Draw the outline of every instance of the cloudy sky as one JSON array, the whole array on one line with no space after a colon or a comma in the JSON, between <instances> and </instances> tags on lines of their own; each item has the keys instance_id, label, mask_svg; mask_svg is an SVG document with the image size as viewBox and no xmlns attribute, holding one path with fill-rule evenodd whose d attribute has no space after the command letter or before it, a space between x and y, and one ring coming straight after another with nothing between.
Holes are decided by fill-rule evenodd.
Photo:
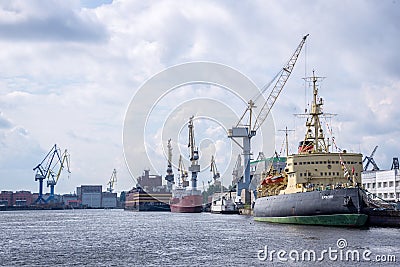
<instances>
[{"instance_id":1,"label":"cloudy sky","mask_svg":"<svg viewBox=\"0 0 400 267\"><path fill-rule=\"evenodd\" d=\"M290 134L290 152L295 152L296 143L303 137L302 121L292 115L304 111L309 95L301 78L315 70L318 75L326 77L321 85L320 94L325 100L325 112L339 114L331 120L334 135L340 148L368 154L379 144L375 159L382 169L390 168L392 158L400 156L400 109L397 105L400 98L400 23L400 2L396 0L374 1L105 1L2 1L0 7L0 190L37 190L33 169L55 144L71 153L71 176L63 175L56 187L56 193L72 193L79 184L101 184L105 187L115 167L118 172L117 191L129 190L135 183L135 179L145 167L161 174L165 173L164 148L168 136L159 137L165 124L176 131L173 141L176 162L179 154L187 158L187 121L190 115L203 116L208 120L199 120L195 125L199 131L196 141L206 156L216 153L219 168L226 179L230 178L234 144L224 137L224 129L211 114L223 114L218 109L219 103L232 113L240 116L246 106L217 86L197 85L184 86L160 98L147 115L147 125L137 125L138 131L145 132L145 140L134 140L140 144L145 143L149 156L159 155L148 167L139 158L129 174L125 161L123 138L125 115L136 94L149 79L167 68L188 62L198 61L213 62L231 67L249 78L260 88L269 82L289 58L304 34L310 35L293 73L272 111L275 126L276 150L282 149L283 132L277 131L286 127L297 130ZM275 148L265 147L267 155ZM206 181L210 175L207 169L204 173ZM203 159L203 166L207 165L209 159Z\"/></svg>"}]
</instances>

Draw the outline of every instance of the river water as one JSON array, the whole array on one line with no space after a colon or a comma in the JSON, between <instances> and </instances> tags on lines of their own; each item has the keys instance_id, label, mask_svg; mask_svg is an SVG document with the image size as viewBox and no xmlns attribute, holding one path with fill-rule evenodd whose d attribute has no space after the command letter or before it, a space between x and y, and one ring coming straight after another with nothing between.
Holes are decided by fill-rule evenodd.
<instances>
[{"instance_id":1,"label":"river water","mask_svg":"<svg viewBox=\"0 0 400 267\"><path fill-rule=\"evenodd\" d=\"M66 210L62 211L20 211L0 212L0 266L314 266L400 266L400 230L393 228L376 228L360 229L295 225L285 225L254 222L252 217L237 215L222 215L206 213L196 214L176 214L164 212L133 212L121 210Z\"/></svg>"}]
</instances>

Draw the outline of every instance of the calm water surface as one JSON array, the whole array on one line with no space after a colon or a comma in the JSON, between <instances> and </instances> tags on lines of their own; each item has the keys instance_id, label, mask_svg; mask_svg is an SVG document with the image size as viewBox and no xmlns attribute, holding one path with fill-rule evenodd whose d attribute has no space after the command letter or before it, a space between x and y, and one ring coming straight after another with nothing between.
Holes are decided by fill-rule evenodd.
<instances>
[{"instance_id":1,"label":"calm water surface","mask_svg":"<svg viewBox=\"0 0 400 267\"><path fill-rule=\"evenodd\" d=\"M181 214L146 212L131 212L120 210L67 210L63 211L24 211L0 212L0 266L216 266L370 266L400 266L400 229L385 228L354 229L330 227L283 225L254 222L251 217L235 215L220 215L207 213L195 214ZM348 250L357 251L360 255L366 250L370 250L369 261L346 261L344 256L340 260L340 253L345 255ZM272 250L281 251L281 262L275 252L269 257ZM306 257L310 251L315 251L316 259ZM375 257L386 258L386 262L378 263ZM330 248L332 253L329 259L328 253L321 252ZM341 238L341 243L339 248L337 242ZM305 251L304 258L300 255ZM393 262L393 255L397 262Z\"/></svg>"}]
</instances>

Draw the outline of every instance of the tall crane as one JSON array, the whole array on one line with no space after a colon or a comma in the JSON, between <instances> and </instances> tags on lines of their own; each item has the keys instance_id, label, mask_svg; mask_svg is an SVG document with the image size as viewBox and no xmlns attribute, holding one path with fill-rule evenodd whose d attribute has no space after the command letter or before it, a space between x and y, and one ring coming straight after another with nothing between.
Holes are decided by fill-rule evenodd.
<instances>
[{"instance_id":1,"label":"tall crane","mask_svg":"<svg viewBox=\"0 0 400 267\"><path fill-rule=\"evenodd\" d=\"M191 184L192 190L196 190L197 188L197 175L200 171L200 165L198 164L199 156L198 149L195 145L194 129L194 125L193 122L194 116L191 116L189 120L188 126L189 130L189 142L188 146L190 149L190 155L191 167L190 165L189 170L191 173Z\"/></svg>"},{"instance_id":2,"label":"tall crane","mask_svg":"<svg viewBox=\"0 0 400 267\"><path fill-rule=\"evenodd\" d=\"M168 142L167 146L168 152L167 157L168 157L167 174L165 177L165 180L167 180L167 186L168 190L171 190L174 183L174 176L172 166L172 150L171 139L169 139Z\"/></svg>"},{"instance_id":3,"label":"tall crane","mask_svg":"<svg viewBox=\"0 0 400 267\"><path fill-rule=\"evenodd\" d=\"M220 174L217 169L217 166L216 165L214 156L212 155L211 159L210 172L212 172L214 181L219 178L220 178Z\"/></svg>"},{"instance_id":4,"label":"tall crane","mask_svg":"<svg viewBox=\"0 0 400 267\"><path fill-rule=\"evenodd\" d=\"M107 190L108 192L112 193L114 189L114 186L117 181L117 172L115 168L114 168L110 179L108 183L106 184L108 185Z\"/></svg>"},{"instance_id":5,"label":"tall crane","mask_svg":"<svg viewBox=\"0 0 400 267\"><path fill-rule=\"evenodd\" d=\"M363 161L363 164L366 160L366 163L364 167L364 171L367 171L370 163L371 165L372 163L373 167L372 171L376 171L380 169L379 168L373 158L374 155L378 147L379 146L375 146L374 150L373 151L369 157L367 156L366 155Z\"/></svg>"},{"instance_id":6,"label":"tall crane","mask_svg":"<svg viewBox=\"0 0 400 267\"><path fill-rule=\"evenodd\" d=\"M248 190L249 185L251 181L250 174L251 141L251 138L256 135L257 130L261 127L262 123L266 120L270 111L287 81L291 74L299 55L308 35L307 33L302 39L300 43L297 47L294 53L289 60L281 70L275 77L271 83L276 80L276 82L272 90L257 116L255 121L253 124L253 109L256 107L255 102L269 86L264 87L263 91L254 99L249 100L247 109L246 109L236 126L228 130L228 137L232 139L236 144L240 146L243 152L245 168L244 177L238 181L237 188L237 194L239 202L242 189ZM247 113L248 115L248 123L242 123ZM238 141L234 138L242 138L242 146Z\"/></svg>"},{"instance_id":7,"label":"tall crane","mask_svg":"<svg viewBox=\"0 0 400 267\"><path fill-rule=\"evenodd\" d=\"M182 187L186 188L189 184L188 180L187 182L188 172L185 167L183 161L182 157L180 154L178 166L178 170L180 178L180 181L177 183L183 186Z\"/></svg>"},{"instance_id":8,"label":"tall crane","mask_svg":"<svg viewBox=\"0 0 400 267\"><path fill-rule=\"evenodd\" d=\"M67 166L67 172L70 173L70 156L66 149L63 154L61 156L61 164L53 169L53 170L57 168L58 166L58 170L57 173L51 171L47 181L47 187L50 187L50 194L46 201L47 202L53 202L54 200L54 188L58 181L61 174L62 169L63 171L64 166ZM58 150L57 154L59 152Z\"/></svg>"},{"instance_id":9,"label":"tall crane","mask_svg":"<svg viewBox=\"0 0 400 267\"><path fill-rule=\"evenodd\" d=\"M52 194L50 196L48 200L52 200L54 197L54 187L56 184L63 168L66 163L69 171L69 154L65 151L62 157L60 151L56 144L55 144L47 154L45 157L37 166L33 168L33 171L36 171L35 177L35 181L39 181L39 192L37 200L36 199L35 204L43 204L47 202L43 197L43 180L48 179L48 186L50 186ZM55 170L58 165L59 167L58 173Z\"/></svg>"},{"instance_id":10,"label":"tall crane","mask_svg":"<svg viewBox=\"0 0 400 267\"><path fill-rule=\"evenodd\" d=\"M243 173L243 168L241 155L239 154L236 161L235 166L232 172L233 178L232 185L236 184L242 179Z\"/></svg>"}]
</instances>

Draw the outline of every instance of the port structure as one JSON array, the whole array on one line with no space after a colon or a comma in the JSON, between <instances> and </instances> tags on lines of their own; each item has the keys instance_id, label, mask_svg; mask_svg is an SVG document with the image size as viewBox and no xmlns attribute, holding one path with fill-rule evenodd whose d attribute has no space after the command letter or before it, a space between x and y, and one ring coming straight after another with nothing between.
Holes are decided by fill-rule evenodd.
<instances>
[{"instance_id":1,"label":"port structure","mask_svg":"<svg viewBox=\"0 0 400 267\"><path fill-rule=\"evenodd\" d=\"M167 175L165 176L165 180L167 181L167 188L170 192L172 190L172 186L175 182L174 181L174 176L172 166L172 150L171 139L168 140L167 149L167 161L168 159L167 167L167 171L166 169Z\"/></svg>"},{"instance_id":2,"label":"port structure","mask_svg":"<svg viewBox=\"0 0 400 267\"><path fill-rule=\"evenodd\" d=\"M238 181L236 186L237 192L237 198L236 202L241 202L241 191L244 189L248 191L251 180L250 172L251 148L251 138L255 136L258 130L269 115L270 111L291 74L303 46L309 34L303 36L302 40L289 60L281 70L277 74L270 83L265 86L255 98L248 101L248 106L236 125L228 130L228 138L230 138L241 148L244 159L244 175ZM256 102L271 85L275 80L276 82L271 92L262 106L253 123L253 109L256 108ZM242 139L242 144L238 141L234 139L237 138ZM247 118L247 122L245 122L246 116Z\"/></svg>"},{"instance_id":3,"label":"port structure","mask_svg":"<svg viewBox=\"0 0 400 267\"><path fill-rule=\"evenodd\" d=\"M195 145L194 129L194 125L193 122L194 116L191 116L188 123L189 135L189 142L188 146L190 149L190 156L191 166L189 166L189 170L191 173L191 184L192 190L196 190L197 188L197 175L200 171L200 165L198 164L199 156L198 149Z\"/></svg>"},{"instance_id":4,"label":"port structure","mask_svg":"<svg viewBox=\"0 0 400 267\"><path fill-rule=\"evenodd\" d=\"M183 162L182 155L180 155L178 165L179 178L178 182L178 186L181 187L186 188L189 184L189 182L187 180L188 175L188 171L187 171L185 166Z\"/></svg>"},{"instance_id":5,"label":"port structure","mask_svg":"<svg viewBox=\"0 0 400 267\"><path fill-rule=\"evenodd\" d=\"M391 170L396 169L394 170L399 170L399 161L398 157L394 157L392 163Z\"/></svg>"},{"instance_id":6,"label":"port structure","mask_svg":"<svg viewBox=\"0 0 400 267\"><path fill-rule=\"evenodd\" d=\"M370 163L371 164L373 165L372 171L376 171L380 170L373 157L378 147L379 146L375 146L375 147L370 156L365 156L364 161L363 159L363 164L365 163L364 167L364 171L367 171Z\"/></svg>"},{"instance_id":7,"label":"port structure","mask_svg":"<svg viewBox=\"0 0 400 267\"><path fill-rule=\"evenodd\" d=\"M107 191L111 193L113 192L115 183L117 182L117 172L115 168L114 167L112 174L108 183L107 184L108 188L107 186Z\"/></svg>"},{"instance_id":8,"label":"port structure","mask_svg":"<svg viewBox=\"0 0 400 267\"><path fill-rule=\"evenodd\" d=\"M220 179L220 174L217 169L217 167L215 161L214 155L212 155L211 160L210 168L210 172L212 172L213 177L214 181L218 179L219 177Z\"/></svg>"},{"instance_id":9,"label":"port structure","mask_svg":"<svg viewBox=\"0 0 400 267\"><path fill-rule=\"evenodd\" d=\"M64 166L67 166L68 173L70 173L69 165L70 157L66 149L61 156L61 152L57 145L55 144L40 163L32 170L36 171L35 177L35 181L39 181L39 192L37 200L36 199L35 204L42 204L54 201L54 188L58 181ZM47 187L50 187L50 195L46 201L43 197L43 181L47 178Z\"/></svg>"}]
</instances>

